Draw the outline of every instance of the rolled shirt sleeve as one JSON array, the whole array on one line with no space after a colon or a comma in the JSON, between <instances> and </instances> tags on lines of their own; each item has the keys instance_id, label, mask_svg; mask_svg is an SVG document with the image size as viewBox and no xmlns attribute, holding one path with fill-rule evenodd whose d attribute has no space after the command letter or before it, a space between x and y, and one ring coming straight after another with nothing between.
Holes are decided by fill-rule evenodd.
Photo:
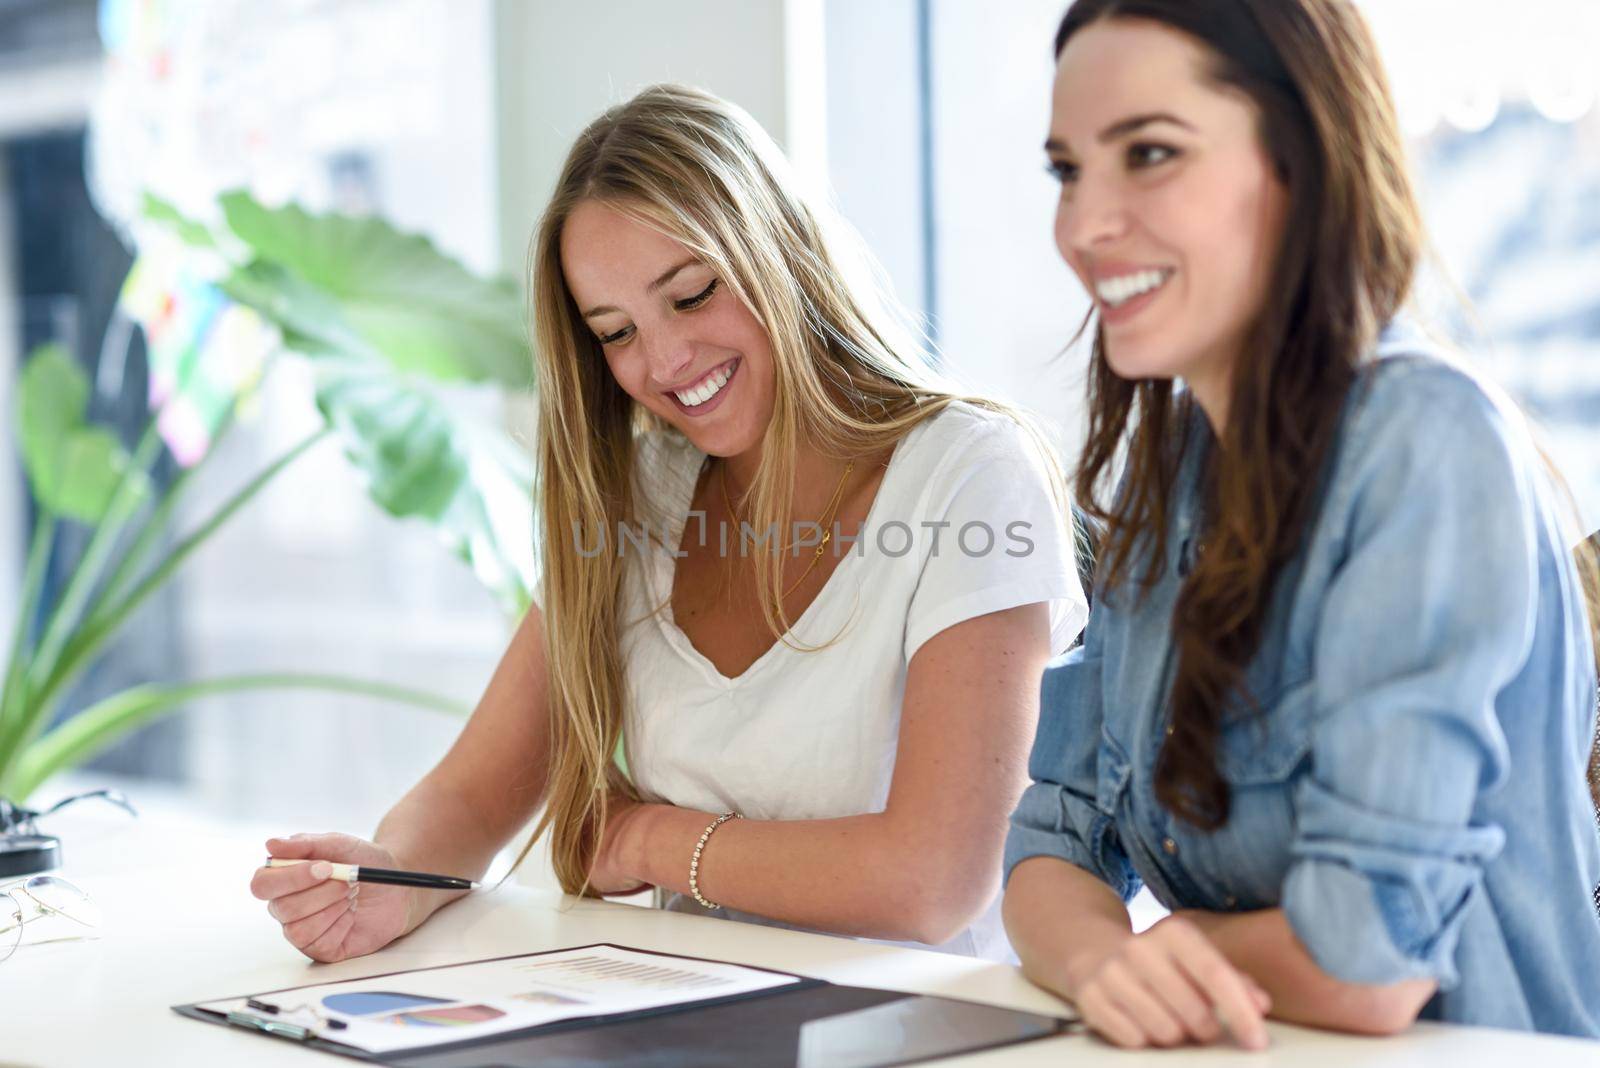
<instances>
[{"instance_id":1,"label":"rolled shirt sleeve","mask_svg":"<svg viewBox=\"0 0 1600 1068\"><path fill-rule=\"evenodd\" d=\"M1091 614L1084 643L1047 667L1042 680L1040 720L1029 762L1030 784L1012 815L1004 851L1003 880L1007 883L1017 864L1036 856L1056 857L1096 875L1127 902L1142 885L1118 836L1112 815L1100 807L1100 752L1102 713L1101 644L1096 615L1104 612L1098 606Z\"/></svg>"},{"instance_id":2,"label":"rolled shirt sleeve","mask_svg":"<svg viewBox=\"0 0 1600 1068\"><path fill-rule=\"evenodd\" d=\"M1516 426L1471 379L1451 369L1394 371L1435 379L1345 438L1349 452L1323 518L1342 524L1347 547L1327 589L1314 641L1315 699L1311 767L1295 787L1297 830L1281 902L1293 930L1322 969L1339 980L1373 985L1427 977L1449 990L1458 980L1453 956L1464 918L1482 890L1484 868L1505 844L1501 827L1474 821L1475 799L1504 780L1509 752L1496 712L1496 696L1521 670L1532 644L1537 596L1533 490L1517 457Z\"/></svg>"}]
</instances>

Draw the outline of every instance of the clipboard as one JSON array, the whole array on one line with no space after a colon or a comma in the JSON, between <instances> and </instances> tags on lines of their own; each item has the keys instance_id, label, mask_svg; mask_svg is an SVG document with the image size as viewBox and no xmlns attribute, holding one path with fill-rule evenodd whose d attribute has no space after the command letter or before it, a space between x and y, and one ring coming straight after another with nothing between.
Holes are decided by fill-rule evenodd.
<instances>
[{"instance_id":1,"label":"clipboard","mask_svg":"<svg viewBox=\"0 0 1600 1068\"><path fill-rule=\"evenodd\" d=\"M1074 1020L955 999L843 985L777 970L740 965L744 969L794 980L773 988L641 1010L576 1017L462 1041L372 1053L304 1028L247 1026L241 1033L264 1035L352 1059L407 1068L507 1068L532 1064L545 1068L596 1068L620 1064L650 1068L885 1068L1020 1043L1077 1030ZM354 984L465 965L529 959L586 949L623 950L659 959L715 964L726 962L604 943L590 944L362 977L343 981ZM171 1006L179 1015L223 1026L240 1026L224 1014L196 1003ZM248 995L254 998L274 997L306 988L342 985L317 983Z\"/></svg>"}]
</instances>

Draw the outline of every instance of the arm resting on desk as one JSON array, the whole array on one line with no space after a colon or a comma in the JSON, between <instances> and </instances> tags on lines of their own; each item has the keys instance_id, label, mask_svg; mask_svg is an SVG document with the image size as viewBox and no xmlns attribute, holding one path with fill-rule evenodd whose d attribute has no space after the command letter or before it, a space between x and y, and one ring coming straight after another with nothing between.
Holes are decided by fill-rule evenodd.
<instances>
[{"instance_id":1,"label":"arm resting on desk","mask_svg":"<svg viewBox=\"0 0 1600 1068\"><path fill-rule=\"evenodd\" d=\"M1235 968L1253 978L1271 996L1271 1016L1284 1021L1342 1031L1378 1035L1393 1034L1408 1028L1437 986L1433 981L1413 979L1383 986L1342 982L1323 972L1294 934L1282 908L1232 914L1185 910L1174 913L1197 927ZM1112 949L1133 936L1126 908L1112 889L1086 871L1052 857L1039 856L1021 862L1012 872L1004 901L1007 930L1027 976L1037 984L1070 1000Z\"/></svg>"},{"instance_id":2,"label":"arm resting on desk","mask_svg":"<svg viewBox=\"0 0 1600 1068\"><path fill-rule=\"evenodd\" d=\"M1240 913L1212 913L1188 910L1178 913L1199 927L1235 966L1253 977L1273 998L1273 1017L1298 1024L1372 1035L1391 1035L1407 1029L1437 988L1437 983L1427 979L1409 979L1386 985L1355 984L1336 979L1320 968L1294 933L1282 908Z\"/></svg>"},{"instance_id":3,"label":"arm resting on desk","mask_svg":"<svg viewBox=\"0 0 1600 1068\"><path fill-rule=\"evenodd\" d=\"M1003 912L1008 935L1026 976L1036 984L1070 1001L1079 987L1112 949L1134 936L1129 913L1121 898L1099 878L1074 865L1050 856L1034 856L1016 865L1007 884Z\"/></svg>"}]
</instances>

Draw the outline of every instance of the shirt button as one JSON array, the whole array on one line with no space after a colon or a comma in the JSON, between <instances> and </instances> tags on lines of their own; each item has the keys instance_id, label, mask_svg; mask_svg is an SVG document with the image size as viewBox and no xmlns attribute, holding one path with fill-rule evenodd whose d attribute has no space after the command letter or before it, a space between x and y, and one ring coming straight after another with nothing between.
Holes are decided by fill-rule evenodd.
<instances>
[{"instance_id":1,"label":"shirt button","mask_svg":"<svg viewBox=\"0 0 1600 1068\"><path fill-rule=\"evenodd\" d=\"M1175 726L1169 723L1165 728L1165 736L1171 737L1175 732Z\"/></svg>"},{"instance_id":2,"label":"shirt button","mask_svg":"<svg viewBox=\"0 0 1600 1068\"><path fill-rule=\"evenodd\" d=\"M1175 855L1178 851L1178 846L1174 839L1170 837L1165 837L1162 842L1162 848L1166 854L1170 856Z\"/></svg>"}]
</instances>

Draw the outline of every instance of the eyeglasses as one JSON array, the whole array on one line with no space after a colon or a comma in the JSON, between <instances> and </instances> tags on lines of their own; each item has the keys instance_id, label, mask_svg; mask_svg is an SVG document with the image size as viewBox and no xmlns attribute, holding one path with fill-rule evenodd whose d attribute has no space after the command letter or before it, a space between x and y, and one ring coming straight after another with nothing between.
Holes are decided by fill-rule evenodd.
<instances>
[{"instance_id":1,"label":"eyeglasses","mask_svg":"<svg viewBox=\"0 0 1600 1068\"><path fill-rule=\"evenodd\" d=\"M102 799L123 809L137 818L138 813L119 790L107 788L70 796L58 802L50 808L41 812L28 809L15 804L5 797L0 797L0 834L35 835L40 834L35 821L39 818L52 815L56 812L79 801L94 799Z\"/></svg>"},{"instance_id":2,"label":"eyeglasses","mask_svg":"<svg viewBox=\"0 0 1600 1068\"><path fill-rule=\"evenodd\" d=\"M29 878L0 885L0 962L5 961L24 940L25 929L30 924L27 941L31 944L98 937L101 917L99 908L85 892L65 880L49 875L37 875Z\"/></svg>"}]
</instances>

